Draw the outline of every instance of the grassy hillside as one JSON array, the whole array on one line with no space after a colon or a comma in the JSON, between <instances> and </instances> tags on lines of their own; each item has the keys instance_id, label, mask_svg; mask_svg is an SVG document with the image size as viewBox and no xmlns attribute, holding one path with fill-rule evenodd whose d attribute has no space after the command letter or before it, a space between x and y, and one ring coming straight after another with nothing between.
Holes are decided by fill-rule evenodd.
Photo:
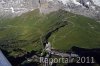
<instances>
[{"instance_id":1,"label":"grassy hillside","mask_svg":"<svg viewBox=\"0 0 100 66\"><path fill-rule=\"evenodd\" d=\"M77 15L73 15L75 16L66 17L69 24L66 26L62 28L57 32L52 35L49 40L50 40L51 43L54 48L62 50L66 50L65 51L69 49L73 46L75 46L85 48L100 48L100 23L95 21L95 20L85 17Z\"/></svg>"},{"instance_id":2,"label":"grassy hillside","mask_svg":"<svg viewBox=\"0 0 100 66\"><path fill-rule=\"evenodd\" d=\"M41 51L43 47L43 42L42 44L43 39L47 33L53 30L56 30L47 38L49 39L48 41L52 43L53 48L64 51L69 49L73 46L75 46L87 48L96 48L100 47L100 28L100 23L99 23L92 19L77 15L71 14L71 13L60 10L56 12L52 12L52 13L46 15L40 14L38 10L36 10L31 12L30 12L14 18L12 19L1 19L0 22L0 45L1 49L9 50L10 51L15 51L10 54L15 54L19 53L21 51L17 50L19 49L26 51L26 52L29 51L29 52L33 50L37 51ZM67 25L64 25L64 23L66 20ZM57 29L57 30L54 29L58 28ZM17 53L15 52L17 51ZM65 26L62 26L63 25Z\"/></svg>"}]
</instances>

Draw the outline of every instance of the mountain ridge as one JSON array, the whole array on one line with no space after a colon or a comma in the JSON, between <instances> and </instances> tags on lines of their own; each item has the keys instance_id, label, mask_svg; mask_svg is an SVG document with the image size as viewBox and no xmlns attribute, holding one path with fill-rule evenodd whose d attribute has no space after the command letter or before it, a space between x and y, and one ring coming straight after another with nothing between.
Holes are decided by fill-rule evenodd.
<instances>
[{"instance_id":1,"label":"mountain ridge","mask_svg":"<svg viewBox=\"0 0 100 66\"><path fill-rule=\"evenodd\" d=\"M60 9L71 12L76 14L83 15L87 17L98 19L100 19L100 7L97 3L96 5L97 1L97 0L96 1L92 0L29 0L31 1L27 0L15 0L17 1L13 0L8 0L10 1L6 0L1 0L0 3L0 8L1 8L0 12L0 16L2 17L6 16L7 17L12 16L10 17L17 16L18 16L22 14L23 13L27 13L25 12L31 11L35 9L40 9L40 12L46 14L50 13L51 12L56 11Z\"/></svg>"}]
</instances>

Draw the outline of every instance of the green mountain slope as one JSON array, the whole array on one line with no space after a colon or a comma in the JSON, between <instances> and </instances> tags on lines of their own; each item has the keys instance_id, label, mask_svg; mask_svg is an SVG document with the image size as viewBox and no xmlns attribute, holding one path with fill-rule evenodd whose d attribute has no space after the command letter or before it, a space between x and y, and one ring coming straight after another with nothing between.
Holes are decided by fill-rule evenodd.
<instances>
[{"instance_id":1,"label":"green mountain slope","mask_svg":"<svg viewBox=\"0 0 100 66\"><path fill-rule=\"evenodd\" d=\"M62 28L57 32L52 35L49 40L50 40L50 41L54 48L62 50L66 50L65 51L69 49L73 46L75 46L85 48L100 48L100 28L99 30L100 26L100 23L99 23L92 19L77 15L75 16L70 17L72 16L68 17L70 18L67 17L65 18L69 18L67 20L69 24L66 26Z\"/></svg>"},{"instance_id":2,"label":"green mountain slope","mask_svg":"<svg viewBox=\"0 0 100 66\"><path fill-rule=\"evenodd\" d=\"M15 51L11 53L11 54L16 55L18 53L20 53L20 50L17 49L20 49L24 51L29 52L33 50L38 51L42 51L43 47L43 42L45 43L46 41L51 42L52 45L54 49L56 49L60 50L65 51L69 49L73 46L75 46L87 48L99 48L100 46L100 32L99 27L100 29L100 23L99 23L92 19L77 15L67 12L60 10L56 12L52 12L52 13L46 15L40 14L38 10L37 10L30 12L14 18L12 19L1 19L0 22L0 48L3 49L11 51ZM16 53L15 49L16 50L18 51ZM51 34L48 36L46 35Z\"/></svg>"}]
</instances>

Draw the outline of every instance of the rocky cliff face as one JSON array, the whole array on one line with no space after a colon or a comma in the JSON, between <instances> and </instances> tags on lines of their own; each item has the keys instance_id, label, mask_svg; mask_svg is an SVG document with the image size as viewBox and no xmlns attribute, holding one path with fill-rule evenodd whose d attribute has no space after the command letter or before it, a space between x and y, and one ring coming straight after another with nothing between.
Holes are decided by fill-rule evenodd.
<instances>
[{"instance_id":1,"label":"rocky cliff face","mask_svg":"<svg viewBox=\"0 0 100 66\"><path fill-rule=\"evenodd\" d=\"M43 13L49 13L53 11L56 11L63 8L64 6L65 5L61 2L57 0L45 0L45 2L42 1L44 0L40 0L40 12Z\"/></svg>"},{"instance_id":2,"label":"rocky cliff face","mask_svg":"<svg viewBox=\"0 0 100 66\"><path fill-rule=\"evenodd\" d=\"M0 0L0 16L4 16L2 17L9 16L13 16L11 17L16 16L21 15L21 14L26 12L31 11L38 8L40 9L40 12L45 13L47 13L58 10L58 8L59 10L62 4L58 3L60 2L56 0L55 1L47 0Z\"/></svg>"},{"instance_id":3,"label":"rocky cliff face","mask_svg":"<svg viewBox=\"0 0 100 66\"><path fill-rule=\"evenodd\" d=\"M12 16L21 15L21 14L26 12L29 11L30 11L38 7L38 0L0 0L0 16L10 16L8 15Z\"/></svg>"},{"instance_id":4,"label":"rocky cliff face","mask_svg":"<svg viewBox=\"0 0 100 66\"><path fill-rule=\"evenodd\" d=\"M40 12L43 13L49 13L53 11L57 11L57 10L61 9L72 12L78 14L83 15L88 17L100 19L100 13L99 15L100 11L100 5L97 3L100 3L100 1L96 0L0 0L0 10L1 8L0 12L0 16L10 16L8 15L12 16L21 15L21 14L26 12L31 11L38 8L39 10L40 8Z\"/></svg>"},{"instance_id":5,"label":"rocky cliff face","mask_svg":"<svg viewBox=\"0 0 100 66\"><path fill-rule=\"evenodd\" d=\"M72 0L68 1L68 0L67 1L65 4L65 8L63 8L67 11L68 11L78 14L82 15L93 18L100 19L100 13L99 15L100 11L100 6L97 4L95 4L97 3L92 0ZM100 1L99 0L99 2L100 2Z\"/></svg>"}]
</instances>

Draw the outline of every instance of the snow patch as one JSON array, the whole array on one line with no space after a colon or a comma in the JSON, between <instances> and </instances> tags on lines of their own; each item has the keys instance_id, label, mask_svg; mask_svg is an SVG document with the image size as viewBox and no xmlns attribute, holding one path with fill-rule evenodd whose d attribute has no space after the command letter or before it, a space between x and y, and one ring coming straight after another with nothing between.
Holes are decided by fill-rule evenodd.
<instances>
[{"instance_id":1,"label":"snow patch","mask_svg":"<svg viewBox=\"0 0 100 66\"><path fill-rule=\"evenodd\" d=\"M74 4L81 5L80 3L75 0L72 0Z\"/></svg>"},{"instance_id":2,"label":"snow patch","mask_svg":"<svg viewBox=\"0 0 100 66\"><path fill-rule=\"evenodd\" d=\"M58 0L60 1L64 4L68 3L69 2L71 1L69 0Z\"/></svg>"},{"instance_id":3,"label":"snow patch","mask_svg":"<svg viewBox=\"0 0 100 66\"><path fill-rule=\"evenodd\" d=\"M54 1L52 0L47 0L50 1Z\"/></svg>"},{"instance_id":4,"label":"snow patch","mask_svg":"<svg viewBox=\"0 0 100 66\"><path fill-rule=\"evenodd\" d=\"M94 4L100 6L100 0L93 0Z\"/></svg>"},{"instance_id":5,"label":"snow patch","mask_svg":"<svg viewBox=\"0 0 100 66\"><path fill-rule=\"evenodd\" d=\"M90 2L85 3L88 5L90 5Z\"/></svg>"},{"instance_id":6,"label":"snow patch","mask_svg":"<svg viewBox=\"0 0 100 66\"><path fill-rule=\"evenodd\" d=\"M10 8L12 11L13 14L15 12L13 7Z\"/></svg>"}]
</instances>

